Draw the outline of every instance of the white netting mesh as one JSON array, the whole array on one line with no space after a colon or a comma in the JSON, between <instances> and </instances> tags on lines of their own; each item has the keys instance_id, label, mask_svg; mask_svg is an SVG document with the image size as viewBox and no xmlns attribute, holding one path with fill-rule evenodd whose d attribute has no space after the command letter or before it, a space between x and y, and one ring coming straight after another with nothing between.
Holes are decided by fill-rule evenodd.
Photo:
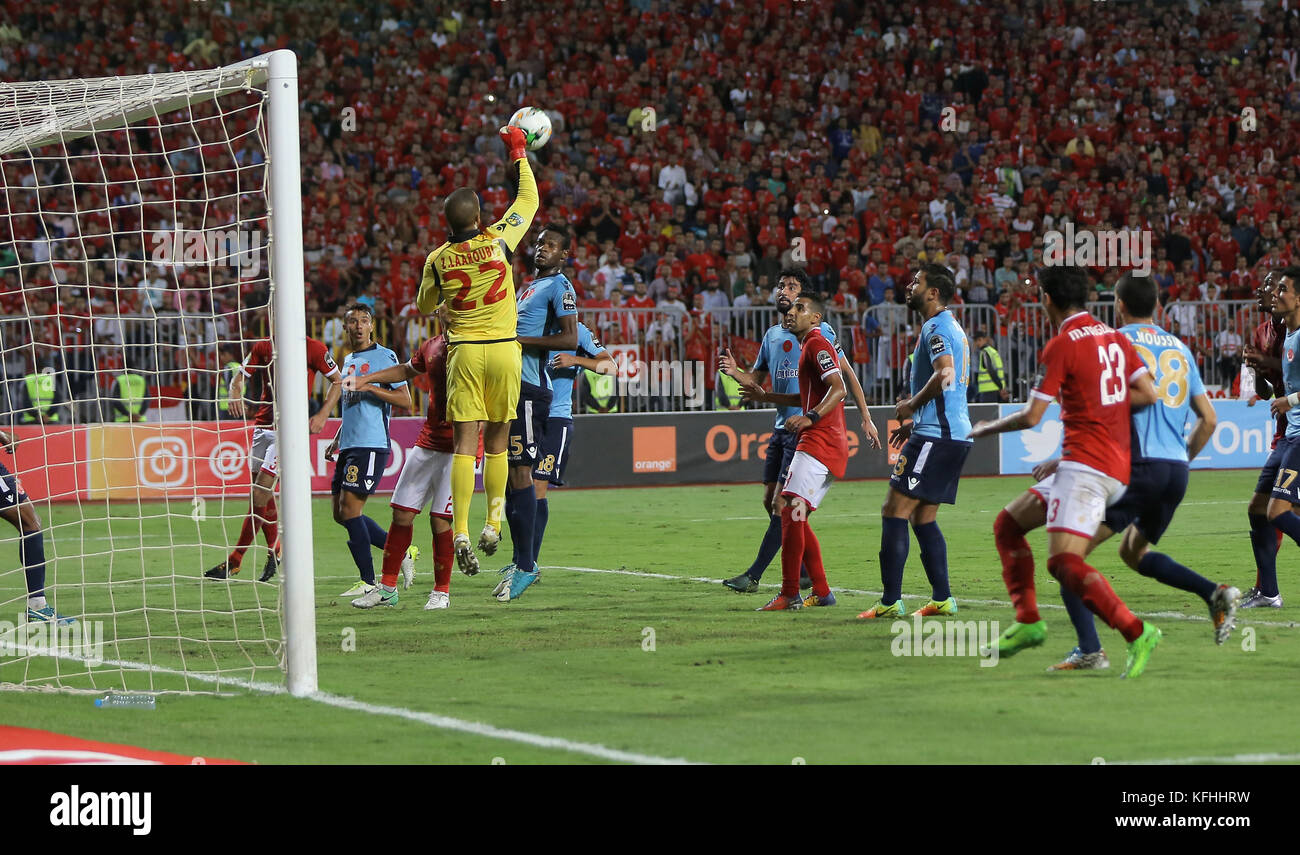
<instances>
[{"instance_id":1,"label":"white netting mesh","mask_svg":"<svg viewBox=\"0 0 1300 855\"><path fill-rule=\"evenodd\" d=\"M269 329L270 275L265 60L254 60L224 69L109 79L0 85L0 428L18 438L15 452L0 459L33 500L26 521L0 497L0 512L14 525L0 524L0 683L10 687L210 691L228 679L279 679L282 651L278 581L259 583L270 530L257 531L240 575L228 583L205 580L202 572L227 558L249 509L248 427L229 416L225 400L231 369ZM33 518L42 530L48 604L78 622L57 632L26 620L31 571Z\"/></svg>"}]
</instances>

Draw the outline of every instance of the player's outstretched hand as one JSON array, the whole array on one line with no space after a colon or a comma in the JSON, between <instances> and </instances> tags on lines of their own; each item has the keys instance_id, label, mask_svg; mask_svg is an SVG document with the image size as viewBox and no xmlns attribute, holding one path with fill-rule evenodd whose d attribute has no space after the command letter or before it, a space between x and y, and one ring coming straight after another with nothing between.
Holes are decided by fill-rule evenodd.
<instances>
[{"instance_id":1,"label":"player's outstretched hand","mask_svg":"<svg viewBox=\"0 0 1300 855\"><path fill-rule=\"evenodd\" d=\"M1038 464L1032 471L1032 475L1035 481L1041 481L1055 473L1061 460L1057 458Z\"/></svg>"},{"instance_id":2,"label":"player's outstretched hand","mask_svg":"<svg viewBox=\"0 0 1300 855\"><path fill-rule=\"evenodd\" d=\"M352 374L350 374L342 379L341 384L344 391L350 392L354 392L358 391L363 382L360 378Z\"/></svg>"},{"instance_id":3,"label":"player's outstretched hand","mask_svg":"<svg viewBox=\"0 0 1300 855\"><path fill-rule=\"evenodd\" d=\"M229 412L233 418L239 418L241 419L245 417L245 410L243 398L242 397L233 397L229 399Z\"/></svg>"},{"instance_id":4,"label":"player's outstretched hand","mask_svg":"<svg viewBox=\"0 0 1300 855\"><path fill-rule=\"evenodd\" d=\"M578 365L577 359L575 355L566 353L557 353L552 359L550 364L552 368L559 369L566 368Z\"/></svg>"},{"instance_id":5,"label":"player's outstretched hand","mask_svg":"<svg viewBox=\"0 0 1300 855\"><path fill-rule=\"evenodd\" d=\"M976 423L973 427L970 435L973 440L990 434L988 429L992 422L986 420Z\"/></svg>"},{"instance_id":6,"label":"player's outstretched hand","mask_svg":"<svg viewBox=\"0 0 1300 855\"><path fill-rule=\"evenodd\" d=\"M323 409L309 419L309 433L313 435L318 434L323 430L328 419L328 413Z\"/></svg>"},{"instance_id":7,"label":"player's outstretched hand","mask_svg":"<svg viewBox=\"0 0 1300 855\"><path fill-rule=\"evenodd\" d=\"M499 133L507 149L507 158L510 163L526 157L526 146L527 140L525 132L520 128L509 125L499 129Z\"/></svg>"},{"instance_id":8,"label":"player's outstretched hand","mask_svg":"<svg viewBox=\"0 0 1300 855\"><path fill-rule=\"evenodd\" d=\"M1282 396L1273 399L1270 404L1270 412L1275 416L1281 415L1286 413L1293 407L1286 396Z\"/></svg>"},{"instance_id":9,"label":"player's outstretched hand","mask_svg":"<svg viewBox=\"0 0 1300 855\"><path fill-rule=\"evenodd\" d=\"M910 404L910 398L898 401L894 418L900 422L910 419L914 415L915 410Z\"/></svg>"},{"instance_id":10,"label":"player's outstretched hand","mask_svg":"<svg viewBox=\"0 0 1300 855\"><path fill-rule=\"evenodd\" d=\"M912 429L912 422L901 425L892 431L890 435L890 447L896 450L900 450L907 442L910 437Z\"/></svg>"},{"instance_id":11,"label":"player's outstretched hand","mask_svg":"<svg viewBox=\"0 0 1300 855\"><path fill-rule=\"evenodd\" d=\"M862 422L862 427L870 448L877 449L881 449L881 443L878 432L874 424L869 415L864 415Z\"/></svg>"},{"instance_id":12,"label":"player's outstretched hand","mask_svg":"<svg viewBox=\"0 0 1300 855\"><path fill-rule=\"evenodd\" d=\"M761 403L765 401L766 394L760 385L752 381L741 385L739 392L742 399L748 402L754 402Z\"/></svg>"},{"instance_id":13,"label":"player's outstretched hand","mask_svg":"<svg viewBox=\"0 0 1300 855\"><path fill-rule=\"evenodd\" d=\"M719 370L733 377L736 370L736 364L733 356L728 348L720 350L718 362Z\"/></svg>"},{"instance_id":14,"label":"player's outstretched hand","mask_svg":"<svg viewBox=\"0 0 1300 855\"><path fill-rule=\"evenodd\" d=\"M324 456L327 461L334 461L339 451L339 440L337 435L331 442L325 451Z\"/></svg>"}]
</instances>

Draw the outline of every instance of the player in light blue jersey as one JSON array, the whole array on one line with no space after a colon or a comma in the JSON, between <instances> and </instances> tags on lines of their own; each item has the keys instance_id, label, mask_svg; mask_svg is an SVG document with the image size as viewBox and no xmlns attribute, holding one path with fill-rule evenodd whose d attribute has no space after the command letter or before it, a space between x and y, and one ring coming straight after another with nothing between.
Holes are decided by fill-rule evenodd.
<instances>
[{"instance_id":1,"label":"player in light blue jersey","mask_svg":"<svg viewBox=\"0 0 1300 855\"><path fill-rule=\"evenodd\" d=\"M580 370L586 369L609 375L616 373L616 365L602 345L585 324L578 322L578 347L574 350L557 352L546 369L552 383L552 399L541 450L532 477L537 500L537 507L534 528L534 560L539 554L549 516L549 505L547 495L549 486L564 486L563 475L571 455L574 438L574 424L572 416L574 382Z\"/></svg>"},{"instance_id":2,"label":"player in light blue jersey","mask_svg":"<svg viewBox=\"0 0 1300 855\"><path fill-rule=\"evenodd\" d=\"M537 501L533 480L553 398L551 382L546 370L552 352L576 349L578 344L576 294L569 280L561 272L568 254L572 236L566 224L548 223L538 235L534 254L535 278L519 292L517 302L517 337L522 349L522 386L515 417L510 428L508 452L509 474L505 513L512 539L513 561L500 571L504 578L492 592L497 601L506 602L517 598L537 580L539 572L535 557L535 536Z\"/></svg>"},{"instance_id":3,"label":"player in light blue jersey","mask_svg":"<svg viewBox=\"0 0 1300 855\"><path fill-rule=\"evenodd\" d=\"M914 614L924 616L957 614L957 606L949 587L946 542L936 521L939 504L955 502L959 476L972 444L967 395L970 373L970 345L965 333L947 308L956 291L953 273L941 264L925 263L916 272L908 289L907 305L922 316L923 324L911 368L911 397L898 404L895 417L901 426L891 434L890 445L899 451L882 514L880 563L883 591L881 600L857 617L861 619L892 618L902 616L901 587L909 549L908 520L920 546L922 564L932 588L931 600Z\"/></svg>"},{"instance_id":4,"label":"player in light blue jersey","mask_svg":"<svg viewBox=\"0 0 1300 855\"><path fill-rule=\"evenodd\" d=\"M799 394L798 371L801 349L798 337L787 328L788 315L797 297L805 291L811 292L810 280L803 268L789 268L781 272L776 288L778 320L765 334L752 372L746 373L739 369L729 350L720 356L719 368L743 385L757 390L769 376L774 394ZM763 474L764 494L763 505L770 519L755 560L745 572L723 582L724 586L741 593L757 593L760 578L781 547L781 501L778 486L783 483L797 444L797 436L783 428L787 418L803 414L799 406L779 406L765 458ZM880 448L879 436L870 416L858 377L838 344L834 329L824 321L819 330L837 350L841 370L859 410L863 432L872 448ZM811 581L801 573L801 587L811 587Z\"/></svg>"},{"instance_id":5,"label":"player in light blue jersey","mask_svg":"<svg viewBox=\"0 0 1300 855\"><path fill-rule=\"evenodd\" d=\"M1223 644L1233 627L1239 590L1204 578L1165 554L1151 550L1168 528L1187 489L1190 463L1214 435L1217 418L1190 349L1178 338L1155 324L1153 318L1159 291L1153 279L1128 272L1118 281L1115 294L1115 314L1123 325L1119 331L1128 337L1152 374L1157 395L1157 404L1132 411L1131 478L1120 500L1106 509L1104 521L1088 547L1088 553L1118 532L1125 533L1118 551L1122 560L1140 574L1201 597L1209 607L1216 643ZM1061 662L1050 667L1049 671L1094 670L1110 666L1096 632L1092 613L1079 597L1062 585L1061 595L1076 631L1078 646ZM1058 459L1035 468L1038 484L1030 490L1038 500L1026 494L1007 508L1025 531L1046 524L1046 508ZM1189 435L1186 427L1194 412L1195 422Z\"/></svg>"},{"instance_id":6,"label":"player in light blue jersey","mask_svg":"<svg viewBox=\"0 0 1300 855\"><path fill-rule=\"evenodd\" d=\"M1295 507L1300 504L1300 267L1287 267L1274 276L1274 313L1284 322L1286 333L1282 346L1281 367L1286 395L1273 398L1271 409L1274 416L1286 414L1286 433L1278 442L1261 473L1257 493L1266 491L1271 478L1271 490L1266 512L1270 525L1300 544L1300 515L1296 514ZM1256 548L1254 552L1258 571L1258 584L1240 607L1283 607L1277 578L1276 553L1271 548Z\"/></svg>"},{"instance_id":7,"label":"player in light blue jersey","mask_svg":"<svg viewBox=\"0 0 1300 855\"><path fill-rule=\"evenodd\" d=\"M376 589L371 547L383 549L386 543L386 531L363 512L366 499L375 492L390 457L389 422L392 406L411 407L410 393L405 380L382 385L374 392L346 391L349 385L355 387L365 376L398 364L396 353L374 341L374 313L369 306L358 302L347 309L344 319L344 330L351 350L342 366L345 384L342 400L342 427L325 453L330 461L338 454L331 487L333 519L349 532L348 546L360 575L360 582L340 596L361 597Z\"/></svg>"}]
</instances>

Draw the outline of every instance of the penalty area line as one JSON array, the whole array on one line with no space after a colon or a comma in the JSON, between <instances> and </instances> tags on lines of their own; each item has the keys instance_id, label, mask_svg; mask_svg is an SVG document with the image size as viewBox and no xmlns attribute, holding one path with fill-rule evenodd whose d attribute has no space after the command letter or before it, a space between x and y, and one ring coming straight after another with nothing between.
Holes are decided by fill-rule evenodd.
<instances>
[{"instance_id":1,"label":"penalty area line","mask_svg":"<svg viewBox=\"0 0 1300 855\"><path fill-rule=\"evenodd\" d=\"M555 565L541 568L583 573L620 575L652 579L680 581L720 585L722 580L711 577L688 576L617 569L590 568ZM1133 612L1144 617L1201 622L1210 622L1208 617L1169 611L1152 612ZM1246 620L1238 610L1237 621L1243 625L1294 628L1300 625L1295 622L1278 621ZM877 597L881 596L883 592L831 586L831 590L836 593L852 594ZM1010 607L1012 603L1002 600L963 598L963 602L976 605ZM1038 609L1066 610L1063 605L1039 602ZM901 598L927 601L928 597L921 595L905 595ZM760 587L779 589L781 585L761 583Z\"/></svg>"},{"instance_id":2,"label":"penalty area line","mask_svg":"<svg viewBox=\"0 0 1300 855\"><path fill-rule=\"evenodd\" d=\"M349 697L319 691L301 698L345 710L405 719L441 729L583 755L611 761L639 765L707 765L682 758L668 758L611 748L597 743L582 742L500 727L484 723L392 706L370 703ZM269 694L288 695L285 686L272 683L206 674L186 672L161 666L127 660L103 660L96 667L114 667L128 670L173 675L203 683L232 686ZM67 653L55 654L57 658L89 663L87 659ZM32 652L26 645L16 645L17 650Z\"/></svg>"}]
</instances>

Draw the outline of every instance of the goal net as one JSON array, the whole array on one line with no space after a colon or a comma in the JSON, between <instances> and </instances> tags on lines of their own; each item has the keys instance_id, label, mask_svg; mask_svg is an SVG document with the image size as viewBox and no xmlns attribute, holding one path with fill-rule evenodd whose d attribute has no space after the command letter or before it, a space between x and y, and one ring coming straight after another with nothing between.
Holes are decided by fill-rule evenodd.
<instances>
[{"instance_id":1,"label":"goal net","mask_svg":"<svg viewBox=\"0 0 1300 855\"><path fill-rule=\"evenodd\" d=\"M0 84L0 429L14 439L12 453L0 452L8 473L0 492L0 687L95 691L196 692L232 691L287 681L295 694L315 691L315 668L305 340L296 60L290 51L279 51L213 70L82 80ZM227 395L233 372L255 341L271 337L274 354L274 424L295 454L280 454L279 521L274 530L260 520L238 573L223 581L204 578L235 549L250 508L250 424L232 414ZM260 582L270 540L278 536L283 561L274 579Z\"/></svg>"}]
</instances>

